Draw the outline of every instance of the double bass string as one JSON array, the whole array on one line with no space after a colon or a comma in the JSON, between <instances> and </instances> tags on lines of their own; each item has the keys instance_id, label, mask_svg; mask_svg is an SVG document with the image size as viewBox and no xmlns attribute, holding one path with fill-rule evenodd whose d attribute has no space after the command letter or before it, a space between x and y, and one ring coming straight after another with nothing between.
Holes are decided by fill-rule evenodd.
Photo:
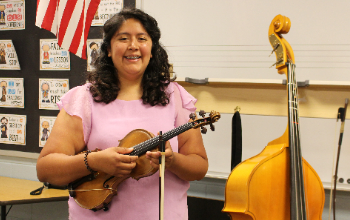
<instances>
[{"instance_id":1,"label":"double bass string","mask_svg":"<svg viewBox=\"0 0 350 220\"><path fill-rule=\"evenodd\" d=\"M296 212L291 212L292 216L291 220L292 219L306 219L305 198L304 183L303 179L302 156L299 135L300 135L299 130L298 102L298 90L296 78L295 73L295 64L289 63L287 64L288 68L288 90L289 110L288 108L289 116L289 129L290 133L289 140L289 145L291 157L291 183L292 187L291 196L291 204L296 207L290 208Z\"/></svg>"}]
</instances>

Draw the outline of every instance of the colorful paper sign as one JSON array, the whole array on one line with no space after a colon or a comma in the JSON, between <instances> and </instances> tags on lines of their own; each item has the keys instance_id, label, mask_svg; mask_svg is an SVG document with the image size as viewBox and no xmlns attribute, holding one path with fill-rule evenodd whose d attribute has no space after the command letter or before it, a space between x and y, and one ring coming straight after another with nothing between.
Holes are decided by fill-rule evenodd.
<instances>
[{"instance_id":1,"label":"colorful paper sign","mask_svg":"<svg viewBox=\"0 0 350 220\"><path fill-rule=\"evenodd\" d=\"M0 30L18 30L25 29L25 1L23 0L13 0L11 1L0 1Z\"/></svg>"},{"instance_id":2,"label":"colorful paper sign","mask_svg":"<svg viewBox=\"0 0 350 220\"><path fill-rule=\"evenodd\" d=\"M87 42L87 71L93 71L94 69L93 63L95 62L99 55L100 51L101 43L102 43L102 39L88 39Z\"/></svg>"},{"instance_id":3,"label":"colorful paper sign","mask_svg":"<svg viewBox=\"0 0 350 220\"><path fill-rule=\"evenodd\" d=\"M40 78L39 81L39 109L55 110L59 109L56 104L65 93L69 91L69 79L54 79Z\"/></svg>"},{"instance_id":4,"label":"colorful paper sign","mask_svg":"<svg viewBox=\"0 0 350 220\"><path fill-rule=\"evenodd\" d=\"M58 45L57 40L58 39L40 39L40 70L70 70L70 56L69 51L62 48Z\"/></svg>"},{"instance_id":5,"label":"colorful paper sign","mask_svg":"<svg viewBox=\"0 0 350 220\"><path fill-rule=\"evenodd\" d=\"M97 10L92 21L92 25L90 26L103 26L105 22L115 14L120 12L123 7L123 0L101 0Z\"/></svg>"},{"instance_id":6,"label":"colorful paper sign","mask_svg":"<svg viewBox=\"0 0 350 220\"><path fill-rule=\"evenodd\" d=\"M44 147L45 144L50 135L52 128L57 117L45 116L40 116L39 141L39 147Z\"/></svg>"},{"instance_id":7,"label":"colorful paper sign","mask_svg":"<svg viewBox=\"0 0 350 220\"><path fill-rule=\"evenodd\" d=\"M22 108L24 108L24 91L23 78L0 78L0 85L1 89L0 94L0 107Z\"/></svg>"},{"instance_id":8,"label":"colorful paper sign","mask_svg":"<svg viewBox=\"0 0 350 220\"><path fill-rule=\"evenodd\" d=\"M1 123L0 128L1 132L0 133L0 143L8 144L12 144L25 145L26 143L26 115L1 114L0 115L0 121Z\"/></svg>"},{"instance_id":9,"label":"colorful paper sign","mask_svg":"<svg viewBox=\"0 0 350 220\"><path fill-rule=\"evenodd\" d=\"M20 67L16 51L12 42L12 40L0 40L0 69L9 70L20 70Z\"/></svg>"}]
</instances>

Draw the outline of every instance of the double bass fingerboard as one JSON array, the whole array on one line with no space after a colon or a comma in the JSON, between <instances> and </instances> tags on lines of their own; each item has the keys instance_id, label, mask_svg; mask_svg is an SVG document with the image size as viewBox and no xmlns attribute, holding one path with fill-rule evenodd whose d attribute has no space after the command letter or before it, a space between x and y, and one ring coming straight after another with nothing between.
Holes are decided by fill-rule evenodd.
<instances>
[{"instance_id":1,"label":"double bass fingerboard","mask_svg":"<svg viewBox=\"0 0 350 220\"><path fill-rule=\"evenodd\" d=\"M288 107L289 129L289 141L291 172L291 219L296 220L307 220L304 184L303 174L302 157L300 142L300 132L298 106L299 108L298 95L298 90L296 78L295 73L295 64L290 63L286 63L288 70L288 82L287 86L288 94Z\"/></svg>"}]
</instances>

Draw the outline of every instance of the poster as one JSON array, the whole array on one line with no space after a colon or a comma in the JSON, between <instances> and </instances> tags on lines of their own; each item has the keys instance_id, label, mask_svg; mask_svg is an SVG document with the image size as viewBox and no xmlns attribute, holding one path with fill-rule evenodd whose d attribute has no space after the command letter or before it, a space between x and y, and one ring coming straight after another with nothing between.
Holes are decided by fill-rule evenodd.
<instances>
[{"instance_id":1,"label":"poster","mask_svg":"<svg viewBox=\"0 0 350 220\"><path fill-rule=\"evenodd\" d=\"M0 40L0 71L1 69L6 70L20 70L20 67L16 51L12 42L12 40Z\"/></svg>"},{"instance_id":2,"label":"poster","mask_svg":"<svg viewBox=\"0 0 350 220\"><path fill-rule=\"evenodd\" d=\"M103 26L105 22L115 14L119 12L120 12L123 7L123 0L101 0L98 8L94 16L91 26Z\"/></svg>"},{"instance_id":3,"label":"poster","mask_svg":"<svg viewBox=\"0 0 350 220\"><path fill-rule=\"evenodd\" d=\"M55 121L57 117L49 116L40 116L39 136L39 147L44 147L44 146L46 143L47 139L48 139Z\"/></svg>"},{"instance_id":4,"label":"poster","mask_svg":"<svg viewBox=\"0 0 350 220\"><path fill-rule=\"evenodd\" d=\"M0 107L20 108L24 108L24 91L23 78L0 78L0 85L1 89L0 96Z\"/></svg>"},{"instance_id":5,"label":"poster","mask_svg":"<svg viewBox=\"0 0 350 220\"><path fill-rule=\"evenodd\" d=\"M26 143L26 115L1 114L0 113L1 129L0 143L8 144L12 144L25 145Z\"/></svg>"},{"instance_id":6,"label":"poster","mask_svg":"<svg viewBox=\"0 0 350 220\"><path fill-rule=\"evenodd\" d=\"M93 65L92 65L95 61L98 58L102 41L102 39L88 39L87 42L87 71L93 71L94 69Z\"/></svg>"},{"instance_id":7,"label":"poster","mask_svg":"<svg viewBox=\"0 0 350 220\"><path fill-rule=\"evenodd\" d=\"M55 110L59 109L56 104L60 99L63 95L69 91L69 79L55 79L39 78L39 109Z\"/></svg>"},{"instance_id":8,"label":"poster","mask_svg":"<svg viewBox=\"0 0 350 220\"><path fill-rule=\"evenodd\" d=\"M25 29L25 1L23 0L10 0L8 1L0 1L0 30L20 30Z\"/></svg>"},{"instance_id":9,"label":"poster","mask_svg":"<svg viewBox=\"0 0 350 220\"><path fill-rule=\"evenodd\" d=\"M62 48L58 45L57 39L40 39L40 70L70 70L70 56L69 51Z\"/></svg>"}]
</instances>

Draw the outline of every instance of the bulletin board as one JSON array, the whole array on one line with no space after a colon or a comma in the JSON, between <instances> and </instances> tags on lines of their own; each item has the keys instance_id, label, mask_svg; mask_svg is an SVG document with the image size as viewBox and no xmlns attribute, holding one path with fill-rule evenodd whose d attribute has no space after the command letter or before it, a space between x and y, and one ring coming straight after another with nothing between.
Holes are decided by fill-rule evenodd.
<instances>
[{"instance_id":1,"label":"bulletin board","mask_svg":"<svg viewBox=\"0 0 350 220\"><path fill-rule=\"evenodd\" d=\"M24 86L24 107L20 108L0 107L0 114L22 115L26 115L25 144L10 144L0 143L0 150L6 150L28 152L39 153L43 149L39 145L40 119L42 117L50 118L51 117L56 117L59 111L57 110L39 109L39 79L51 78L60 79L69 79L69 89L84 84L87 71L87 61L78 57L70 52L70 70L40 70L40 39L56 39L55 35L48 31L35 26L36 11L37 1L25 0L25 29L21 30L0 30L0 40L12 40L13 44L15 48L20 66L20 70L6 70L0 69L0 78L22 78ZM92 26L87 39L102 39L102 26ZM135 8L135 0L124 0L123 7Z\"/></svg>"}]
</instances>

